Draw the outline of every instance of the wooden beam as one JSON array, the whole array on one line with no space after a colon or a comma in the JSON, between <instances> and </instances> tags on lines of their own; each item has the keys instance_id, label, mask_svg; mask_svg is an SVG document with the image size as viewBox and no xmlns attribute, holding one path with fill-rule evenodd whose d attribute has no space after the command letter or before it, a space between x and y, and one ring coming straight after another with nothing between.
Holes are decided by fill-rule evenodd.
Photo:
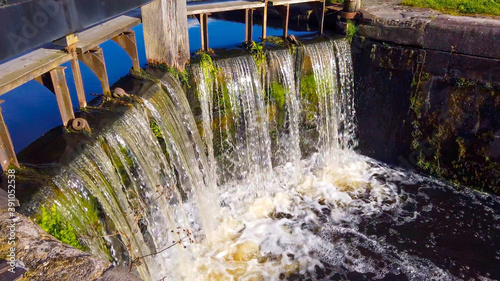
<instances>
[{"instance_id":1,"label":"wooden beam","mask_svg":"<svg viewBox=\"0 0 500 281\"><path fill-rule=\"evenodd\" d=\"M208 33L208 14L201 14L196 16L200 24L200 31L201 45L201 49L206 52L208 52L209 48Z\"/></svg>"},{"instance_id":2,"label":"wooden beam","mask_svg":"<svg viewBox=\"0 0 500 281\"><path fill-rule=\"evenodd\" d=\"M282 21L283 31L283 36L285 39L288 35L288 31L289 15L289 5L279 5L281 6L277 6L276 8L281 17Z\"/></svg>"},{"instance_id":3,"label":"wooden beam","mask_svg":"<svg viewBox=\"0 0 500 281\"><path fill-rule=\"evenodd\" d=\"M82 54L78 54L78 58L94 72L97 76L100 81L102 86L103 94L107 97L111 97L111 93L106 68L103 52L100 47L96 47Z\"/></svg>"},{"instance_id":4,"label":"wooden beam","mask_svg":"<svg viewBox=\"0 0 500 281\"><path fill-rule=\"evenodd\" d=\"M262 40L265 40L267 36L267 16L268 4L268 0L264 0L265 5L263 9L263 15L262 13L263 18L262 29Z\"/></svg>"},{"instance_id":5,"label":"wooden beam","mask_svg":"<svg viewBox=\"0 0 500 281\"><path fill-rule=\"evenodd\" d=\"M253 9L246 9L245 12L245 41L248 45L249 44L253 41Z\"/></svg>"},{"instance_id":6,"label":"wooden beam","mask_svg":"<svg viewBox=\"0 0 500 281\"><path fill-rule=\"evenodd\" d=\"M57 67L50 71L50 74L59 109L61 116L63 124L66 127L69 121L75 118L69 90L66 82L65 75L64 71L65 67Z\"/></svg>"},{"instance_id":7,"label":"wooden beam","mask_svg":"<svg viewBox=\"0 0 500 281\"><path fill-rule=\"evenodd\" d=\"M72 59L72 55L60 49L51 49L41 48L6 62L0 65L0 95L4 94L9 91L23 84L36 78L58 66Z\"/></svg>"},{"instance_id":8,"label":"wooden beam","mask_svg":"<svg viewBox=\"0 0 500 281\"><path fill-rule=\"evenodd\" d=\"M79 105L80 108L84 108L87 106L85 94L81 72L79 63L78 56L76 49L76 44L74 44L67 47L68 52L72 55L71 64L72 71L78 99Z\"/></svg>"},{"instance_id":9,"label":"wooden beam","mask_svg":"<svg viewBox=\"0 0 500 281\"><path fill-rule=\"evenodd\" d=\"M16 156L11 138L8 129L6 125L2 114L1 113L1 107L0 109L0 161L3 171L7 171L11 164L19 168L19 164Z\"/></svg>"},{"instance_id":10,"label":"wooden beam","mask_svg":"<svg viewBox=\"0 0 500 281\"><path fill-rule=\"evenodd\" d=\"M125 50L132 60L133 69L138 72L140 72L140 66L138 53L136 41L135 32L131 30L128 31L120 34L112 38L112 40L122 47Z\"/></svg>"},{"instance_id":11,"label":"wooden beam","mask_svg":"<svg viewBox=\"0 0 500 281\"><path fill-rule=\"evenodd\" d=\"M322 1L320 2L315 2L311 3L311 7L312 6L318 22L319 28L319 33L321 36L324 32L324 21L326 9L325 3L326 5L326 1Z\"/></svg>"},{"instance_id":12,"label":"wooden beam","mask_svg":"<svg viewBox=\"0 0 500 281\"><path fill-rule=\"evenodd\" d=\"M77 51L79 54L87 52L92 49L109 40L125 32L129 32L133 28L141 23L141 16L138 10L135 10L126 14L110 20L86 30L82 31L78 34L79 40L77 43Z\"/></svg>"}]
</instances>

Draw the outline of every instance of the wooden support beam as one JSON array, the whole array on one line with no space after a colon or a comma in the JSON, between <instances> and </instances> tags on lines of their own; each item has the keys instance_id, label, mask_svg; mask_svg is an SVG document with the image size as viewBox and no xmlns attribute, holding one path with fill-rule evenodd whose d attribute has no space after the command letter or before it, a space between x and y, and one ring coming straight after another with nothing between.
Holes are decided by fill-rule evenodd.
<instances>
[{"instance_id":1,"label":"wooden support beam","mask_svg":"<svg viewBox=\"0 0 500 281\"><path fill-rule=\"evenodd\" d=\"M319 33L321 36L324 32L324 17L325 19L326 5L325 7L326 1L324 0L320 2L312 2L311 4L313 8L318 22L319 28Z\"/></svg>"},{"instance_id":2,"label":"wooden support beam","mask_svg":"<svg viewBox=\"0 0 500 281\"><path fill-rule=\"evenodd\" d=\"M78 55L76 51L76 44L67 47L68 52L72 55L71 64L72 71L78 99L80 109L81 108L85 108L87 105L85 94L81 72L78 57Z\"/></svg>"},{"instance_id":3,"label":"wooden support beam","mask_svg":"<svg viewBox=\"0 0 500 281\"><path fill-rule=\"evenodd\" d=\"M209 48L208 33L208 14L205 13L203 14L196 15L197 18L200 23L200 31L201 45L201 49L206 52L208 52Z\"/></svg>"},{"instance_id":4,"label":"wooden support beam","mask_svg":"<svg viewBox=\"0 0 500 281\"><path fill-rule=\"evenodd\" d=\"M86 65L96 74L100 81L102 86L103 94L107 97L111 97L111 93L105 63L103 52L100 47L96 47L82 54L78 54L78 58Z\"/></svg>"},{"instance_id":5,"label":"wooden support beam","mask_svg":"<svg viewBox=\"0 0 500 281\"><path fill-rule=\"evenodd\" d=\"M186 1L170 0L155 0L150 3L141 7L145 44L146 54L147 60L149 65L165 64L178 69L183 70L190 57Z\"/></svg>"},{"instance_id":6,"label":"wooden support beam","mask_svg":"<svg viewBox=\"0 0 500 281\"><path fill-rule=\"evenodd\" d=\"M66 36L54 41L54 45L64 47L69 54L71 54L71 66L74 79L75 86L80 107L85 108L87 104L83 85L83 81L80 68L78 59L77 50L79 42L79 36L76 34L70 34ZM49 87L48 82L41 81L42 84ZM43 78L43 75L38 78ZM53 93L54 91L52 88L51 90Z\"/></svg>"},{"instance_id":7,"label":"wooden support beam","mask_svg":"<svg viewBox=\"0 0 500 281\"><path fill-rule=\"evenodd\" d=\"M0 163L3 171L7 171L11 164L19 168L19 164L16 156L11 138L8 129L6 125L2 114L1 113L1 107L0 109Z\"/></svg>"},{"instance_id":8,"label":"wooden support beam","mask_svg":"<svg viewBox=\"0 0 500 281\"><path fill-rule=\"evenodd\" d=\"M263 9L263 13L262 15L263 19L262 28L262 40L265 40L267 36L267 16L268 4L268 0L264 0L265 5Z\"/></svg>"},{"instance_id":9,"label":"wooden support beam","mask_svg":"<svg viewBox=\"0 0 500 281\"><path fill-rule=\"evenodd\" d=\"M245 41L248 45L249 44L253 41L253 9L245 9Z\"/></svg>"},{"instance_id":10,"label":"wooden support beam","mask_svg":"<svg viewBox=\"0 0 500 281\"><path fill-rule=\"evenodd\" d=\"M276 8L281 17L282 21L283 31L283 36L285 39L288 35L288 31L289 13L289 5L288 4L284 5L276 6Z\"/></svg>"},{"instance_id":11,"label":"wooden support beam","mask_svg":"<svg viewBox=\"0 0 500 281\"><path fill-rule=\"evenodd\" d=\"M63 123L64 126L67 126L69 121L75 119L75 117L72 104L69 90L67 85L64 71L65 67L57 67L50 71L50 74L54 91L57 101Z\"/></svg>"},{"instance_id":12,"label":"wooden support beam","mask_svg":"<svg viewBox=\"0 0 500 281\"><path fill-rule=\"evenodd\" d=\"M112 38L112 40L122 47L125 50L132 60L133 68L135 71L140 72L140 67L139 58L138 54L136 41L135 32L131 30L128 31L120 34Z\"/></svg>"}]
</instances>

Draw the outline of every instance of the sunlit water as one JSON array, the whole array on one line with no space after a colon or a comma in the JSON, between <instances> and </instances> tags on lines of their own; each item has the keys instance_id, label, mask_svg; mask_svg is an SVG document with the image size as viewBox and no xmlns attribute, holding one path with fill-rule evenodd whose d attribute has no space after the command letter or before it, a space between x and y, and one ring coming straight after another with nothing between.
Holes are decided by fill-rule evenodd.
<instances>
[{"instance_id":1,"label":"sunlit water","mask_svg":"<svg viewBox=\"0 0 500 281\"><path fill-rule=\"evenodd\" d=\"M347 40L341 39L302 46L294 52L288 50L268 51L266 65L259 69L251 56L220 59L214 65L221 70L215 76L195 65L191 70L202 116L194 116L179 81L169 75L107 130L99 141L89 147L53 180L60 192L56 201L62 214L71 221L89 252L125 266L139 258L141 262L133 264L134 271L146 280L364 280L371 279L394 280L453 280L464 279L495 280L500 278L500 199L496 196L456 187L406 171L395 169L355 153L356 135L351 58ZM309 83L312 91L306 98L300 83ZM151 121L157 126L160 136L151 130Z\"/></svg>"}]
</instances>

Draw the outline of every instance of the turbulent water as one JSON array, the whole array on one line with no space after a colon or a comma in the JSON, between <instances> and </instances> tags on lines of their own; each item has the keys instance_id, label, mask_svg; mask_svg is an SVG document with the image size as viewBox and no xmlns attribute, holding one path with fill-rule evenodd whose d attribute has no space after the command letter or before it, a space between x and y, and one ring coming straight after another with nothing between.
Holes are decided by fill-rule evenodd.
<instances>
[{"instance_id":1,"label":"turbulent water","mask_svg":"<svg viewBox=\"0 0 500 281\"><path fill-rule=\"evenodd\" d=\"M352 65L349 43L343 39L305 45L294 51L286 50L267 51L265 65L257 65L251 55L216 60L213 71L197 65L191 69L196 102L190 104L179 82L169 75L107 130L95 144L89 147L53 180L60 190L57 203L62 214L71 221L88 251L119 264L130 265L144 280L361 280L372 279L395 280L451 280L464 279L493 280L500 278L500 199L494 196L455 187L405 171L392 168L355 153L356 139Z\"/></svg>"}]
</instances>

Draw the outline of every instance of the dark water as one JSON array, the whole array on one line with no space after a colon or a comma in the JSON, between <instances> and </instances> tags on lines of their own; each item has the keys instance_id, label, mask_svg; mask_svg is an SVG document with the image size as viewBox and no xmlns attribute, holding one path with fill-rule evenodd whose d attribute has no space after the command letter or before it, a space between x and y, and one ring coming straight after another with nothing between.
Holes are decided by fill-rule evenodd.
<instances>
[{"instance_id":1,"label":"dark water","mask_svg":"<svg viewBox=\"0 0 500 281\"><path fill-rule=\"evenodd\" d=\"M436 180L401 171L401 176L376 175L379 181L394 184L400 201L398 207L371 214L353 212L353 217L347 216L346 220L333 221L324 216L326 230L321 234L333 247L334 257L322 258L323 267L316 267L315 273L293 276L288 280L500 280L500 197L478 192L464 188L457 188ZM395 203L388 200L388 205Z\"/></svg>"}]
</instances>

